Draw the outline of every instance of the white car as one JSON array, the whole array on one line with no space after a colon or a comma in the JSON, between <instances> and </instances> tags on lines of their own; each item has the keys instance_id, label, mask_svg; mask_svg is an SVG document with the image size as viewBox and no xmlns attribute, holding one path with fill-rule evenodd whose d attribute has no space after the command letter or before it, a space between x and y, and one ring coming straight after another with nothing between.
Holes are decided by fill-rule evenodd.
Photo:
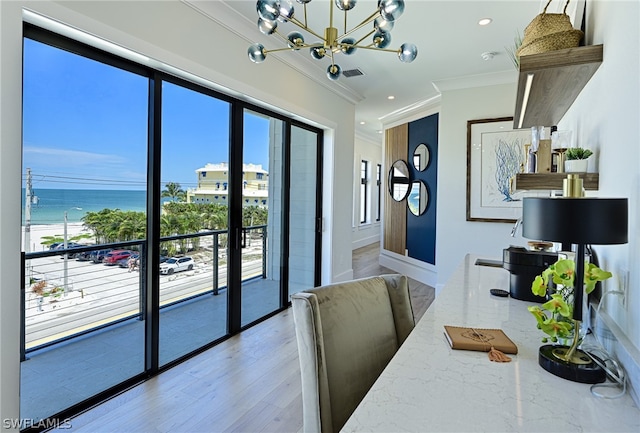
<instances>
[{"instance_id":1,"label":"white car","mask_svg":"<svg viewBox=\"0 0 640 433\"><path fill-rule=\"evenodd\" d=\"M173 257L168 259L164 262L160 264L160 273L164 275L170 275L176 272L191 270L194 268L194 261L192 257L186 256L184 257Z\"/></svg>"}]
</instances>

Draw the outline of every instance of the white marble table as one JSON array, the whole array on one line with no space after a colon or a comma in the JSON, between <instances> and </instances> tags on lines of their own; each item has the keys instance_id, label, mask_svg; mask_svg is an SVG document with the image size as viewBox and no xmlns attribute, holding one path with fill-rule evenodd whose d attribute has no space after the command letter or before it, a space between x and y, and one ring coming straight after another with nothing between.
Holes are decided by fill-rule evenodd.
<instances>
[{"instance_id":1,"label":"white marble table","mask_svg":"<svg viewBox=\"0 0 640 433\"><path fill-rule=\"evenodd\" d=\"M474 265L477 257L468 255L361 403L343 428L345 432L581 432L640 432L640 412L629 395L613 400L597 398L590 393L590 385L568 381L544 371L538 364L538 349L541 344L542 333L536 329L535 318L526 310L530 303L509 298L500 298L489 295L490 288L508 289L508 272L502 269ZM519 352L510 363L490 363L486 353L450 349L443 333L443 325L468 326L482 328L502 328L518 347Z\"/></svg>"}]
</instances>

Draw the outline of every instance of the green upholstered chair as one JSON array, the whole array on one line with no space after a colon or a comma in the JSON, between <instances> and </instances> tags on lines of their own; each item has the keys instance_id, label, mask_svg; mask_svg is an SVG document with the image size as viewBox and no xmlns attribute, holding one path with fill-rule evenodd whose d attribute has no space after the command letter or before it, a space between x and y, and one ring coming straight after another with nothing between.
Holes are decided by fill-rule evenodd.
<instances>
[{"instance_id":1,"label":"green upholstered chair","mask_svg":"<svg viewBox=\"0 0 640 433\"><path fill-rule=\"evenodd\" d=\"M303 429L305 433L316 432L338 432L415 326L406 276L393 274L372 277L329 285L299 292L291 296L301 370L303 409Z\"/></svg>"}]
</instances>

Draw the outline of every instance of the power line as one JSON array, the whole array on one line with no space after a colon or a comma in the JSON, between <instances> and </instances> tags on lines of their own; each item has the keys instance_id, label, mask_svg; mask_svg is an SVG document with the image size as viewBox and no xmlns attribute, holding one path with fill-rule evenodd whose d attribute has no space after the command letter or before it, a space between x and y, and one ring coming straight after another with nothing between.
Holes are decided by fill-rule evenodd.
<instances>
[{"instance_id":1,"label":"power line","mask_svg":"<svg viewBox=\"0 0 640 433\"><path fill-rule=\"evenodd\" d=\"M58 176L46 174L38 174L31 176L37 178L36 182L43 182L65 184L86 184L97 185L114 186L118 185L123 186L138 186L146 188L147 184L146 181L123 180L83 177L62 176ZM180 185L189 186L197 187L197 182L181 182ZM173 181L161 181L162 185ZM22 180L26 180L25 176Z\"/></svg>"},{"instance_id":2,"label":"power line","mask_svg":"<svg viewBox=\"0 0 640 433\"><path fill-rule=\"evenodd\" d=\"M37 177L39 181L46 181L54 183L88 183L122 184L133 185L146 185L145 181L126 180L94 178L84 177L61 176L57 176L45 174L37 174L33 177Z\"/></svg>"}]
</instances>

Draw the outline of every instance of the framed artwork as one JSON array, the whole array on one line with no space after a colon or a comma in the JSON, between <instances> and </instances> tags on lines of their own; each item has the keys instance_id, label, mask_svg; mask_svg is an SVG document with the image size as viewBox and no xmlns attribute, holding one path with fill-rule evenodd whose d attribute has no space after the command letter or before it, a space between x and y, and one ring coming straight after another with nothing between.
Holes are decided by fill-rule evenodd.
<instances>
[{"instance_id":1,"label":"framed artwork","mask_svg":"<svg viewBox=\"0 0 640 433\"><path fill-rule=\"evenodd\" d=\"M513 130L513 117L472 120L467 122L467 192L466 221L498 222L513 223L521 214L523 192L511 192L510 179L517 173L521 171L521 165L525 163L525 157L524 144L531 142L531 131L527 129Z\"/></svg>"}]
</instances>

